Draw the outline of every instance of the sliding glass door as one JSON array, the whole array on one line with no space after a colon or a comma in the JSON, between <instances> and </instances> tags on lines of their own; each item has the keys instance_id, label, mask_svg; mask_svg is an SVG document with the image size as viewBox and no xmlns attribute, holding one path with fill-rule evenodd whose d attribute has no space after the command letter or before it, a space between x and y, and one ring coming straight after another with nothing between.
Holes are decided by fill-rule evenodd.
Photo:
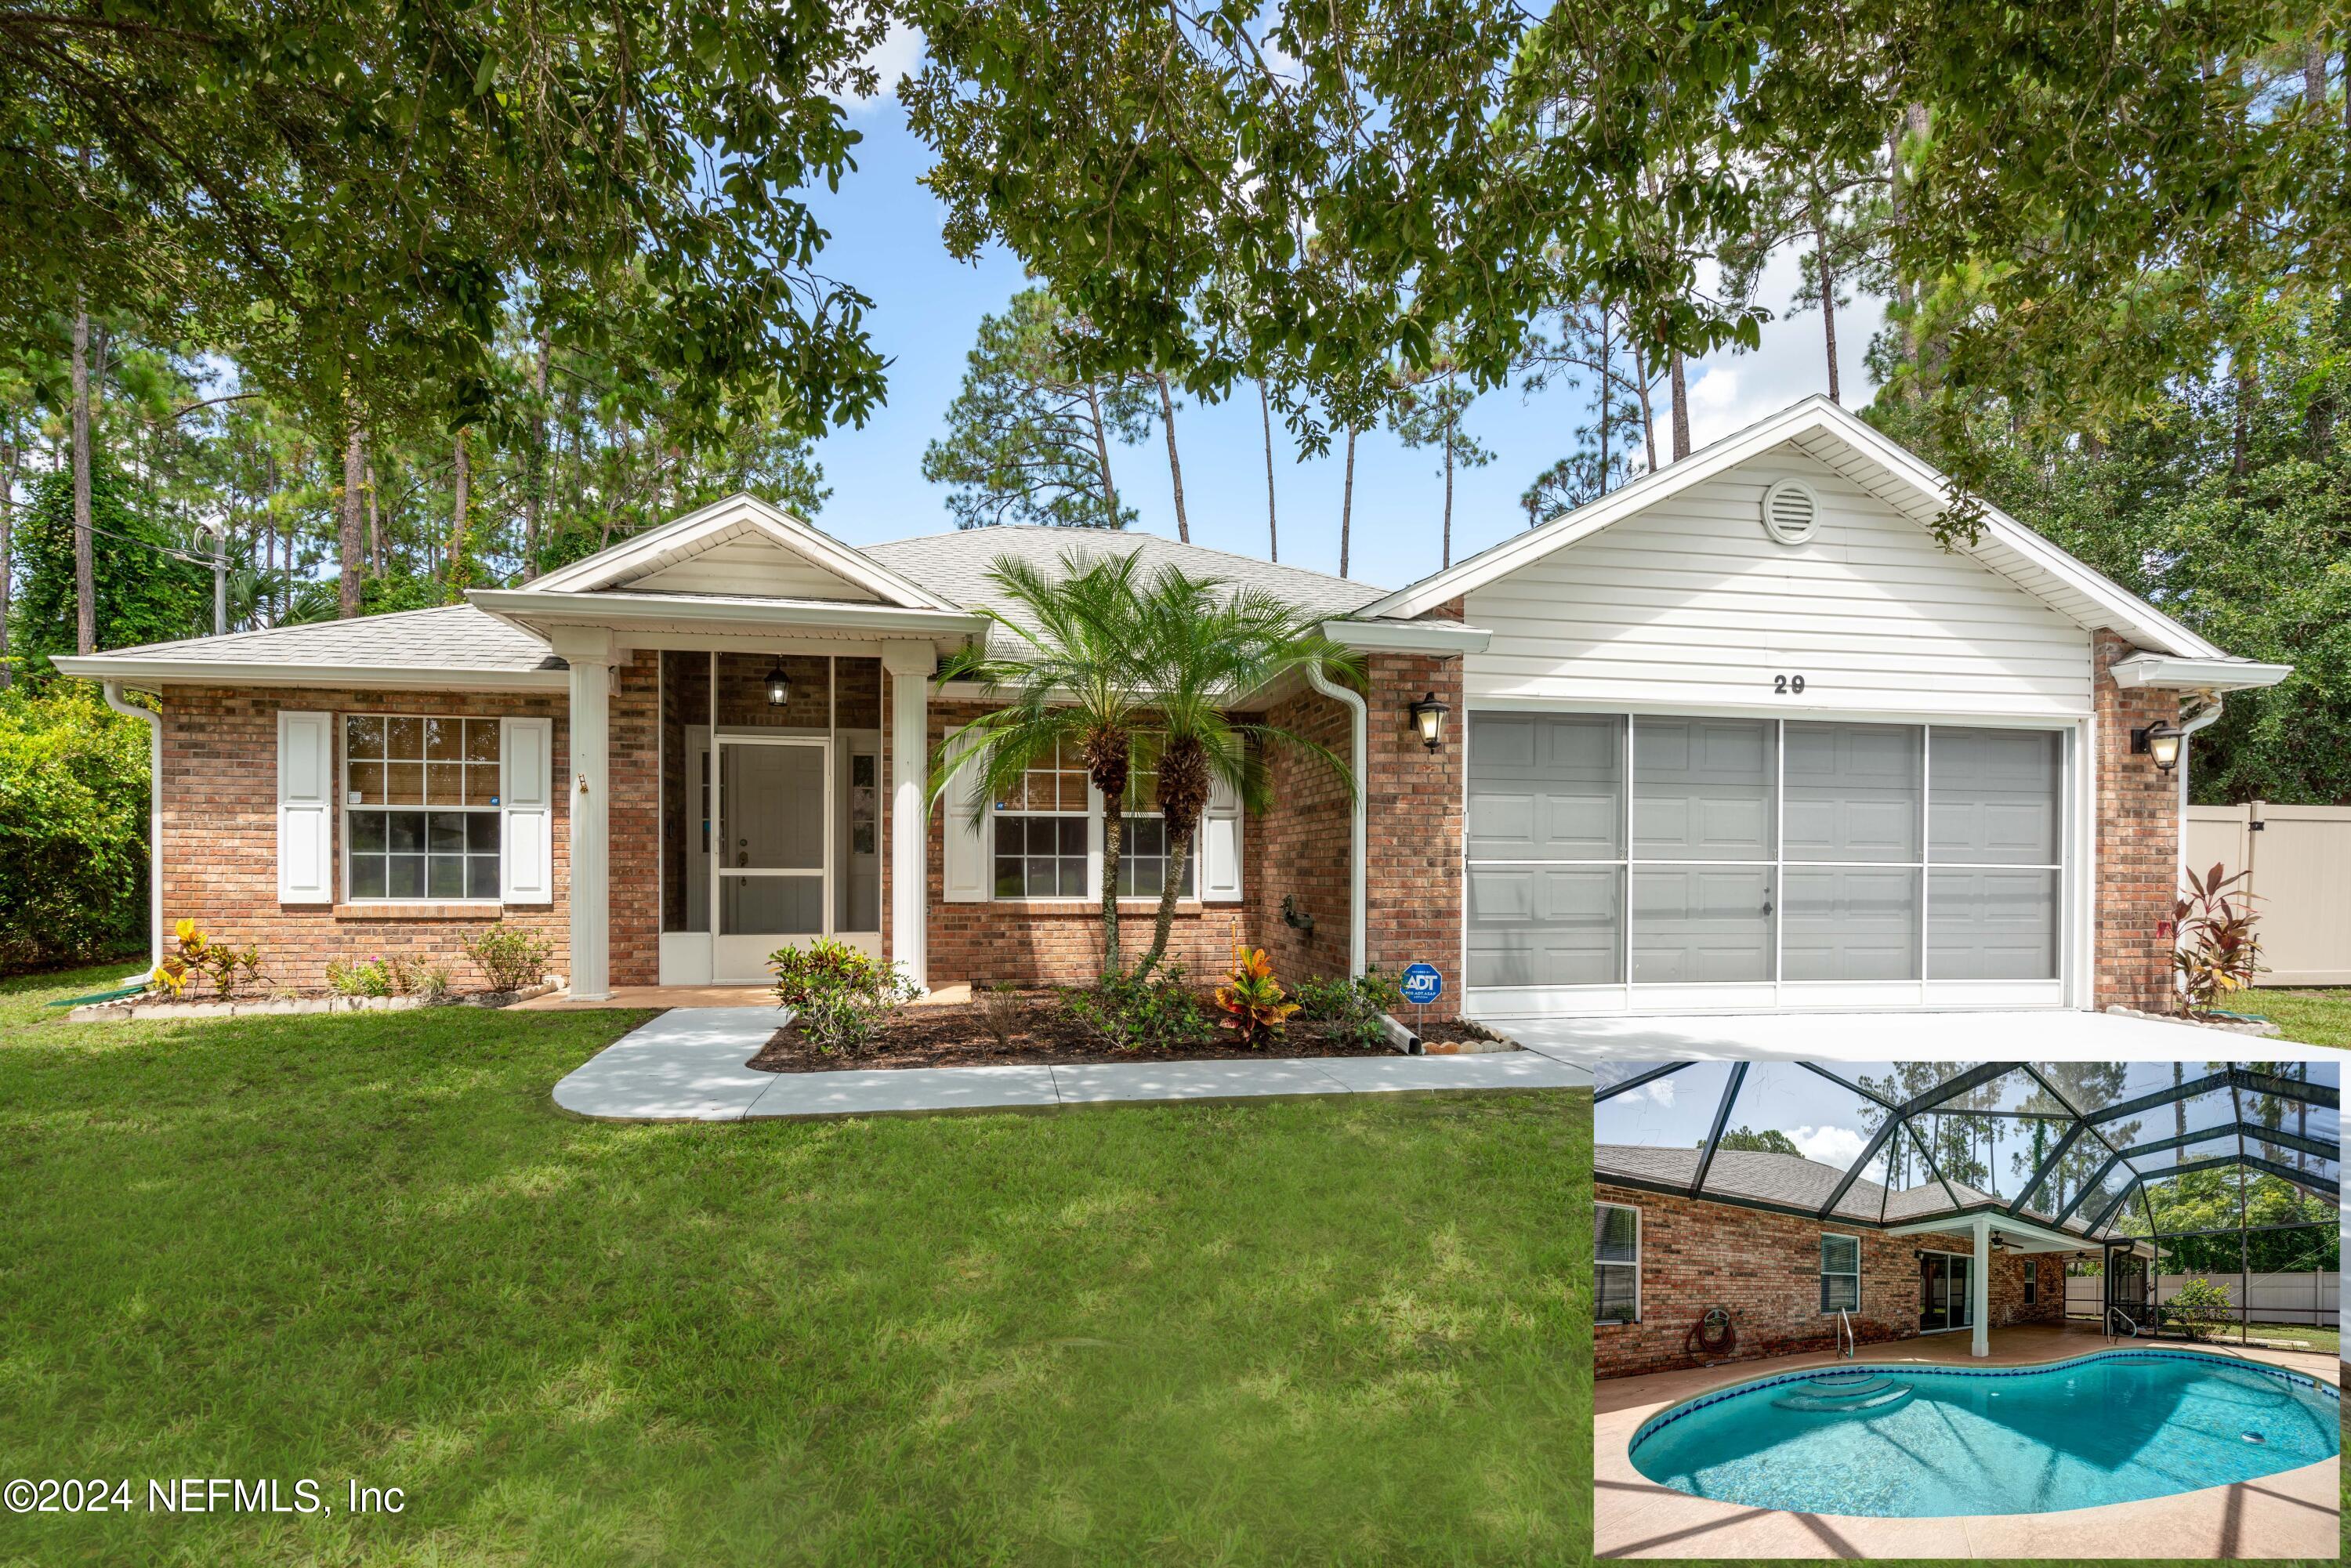
<instances>
[{"instance_id":1,"label":"sliding glass door","mask_svg":"<svg viewBox=\"0 0 2351 1568\"><path fill-rule=\"evenodd\" d=\"M1721 716L1476 712L1468 736L1467 983L1471 989L1625 988L1625 1001L1719 987L1726 1002L1773 1005L1792 988L1910 985L1937 980L2056 982L2060 970L2065 738L2064 731Z\"/></svg>"},{"instance_id":2,"label":"sliding glass door","mask_svg":"<svg viewBox=\"0 0 2351 1568\"><path fill-rule=\"evenodd\" d=\"M1972 1260L1964 1256L1940 1253L1920 1254L1920 1333L1972 1327L1970 1280Z\"/></svg>"}]
</instances>

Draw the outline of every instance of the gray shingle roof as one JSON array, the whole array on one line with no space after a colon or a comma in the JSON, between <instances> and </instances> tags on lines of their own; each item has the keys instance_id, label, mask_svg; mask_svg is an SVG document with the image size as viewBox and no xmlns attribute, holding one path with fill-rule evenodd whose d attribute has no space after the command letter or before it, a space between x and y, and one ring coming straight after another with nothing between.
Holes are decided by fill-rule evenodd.
<instances>
[{"instance_id":1,"label":"gray shingle roof","mask_svg":"<svg viewBox=\"0 0 2351 1568\"><path fill-rule=\"evenodd\" d=\"M1707 1193L1816 1211L1834 1193L1844 1174L1840 1168L1802 1157L1754 1150L1718 1149L1707 1176ZM1898 1224L1953 1211L1950 1200L1940 1182L1894 1191L1857 1176L1834 1211L1838 1218L1871 1223ZM1605 1144L1595 1147L1595 1174L1604 1180L1610 1175L1686 1188L1697 1175L1699 1149ZM1963 1208L2001 1202L1996 1196L1956 1181L1949 1186ZM2110 1230L2092 1234L2078 1215L2063 1228L2074 1235L2120 1234Z\"/></svg>"},{"instance_id":2,"label":"gray shingle roof","mask_svg":"<svg viewBox=\"0 0 2351 1568\"><path fill-rule=\"evenodd\" d=\"M986 575L997 559L1008 553L1050 569L1068 552L1140 554L1146 571L1171 565L1196 576L1264 589L1315 618L1343 616L1385 592L1376 586L1166 539L1141 532L1084 531L1039 527L1006 527L914 538L864 547L863 554L932 592L969 610L1012 608ZM468 604L266 629L104 652L107 660L166 664L185 660L235 665L276 665L512 674L563 670L564 664L534 635ZM998 631L998 652L1016 653L1018 646Z\"/></svg>"},{"instance_id":3,"label":"gray shingle roof","mask_svg":"<svg viewBox=\"0 0 2351 1568\"><path fill-rule=\"evenodd\" d=\"M235 664L377 667L520 673L565 668L542 641L466 603L336 621L289 625L109 651L108 657L162 664L192 659Z\"/></svg>"},{"instance_id":4,"label":"gray shingle roof","mask_svg":"<svg viewBox=\"0 0 2351 1568\"><path fill-rule=\"evenodd\" d=\"M1009 554L1041 567L1053 567L1070 549L1093 555L1139 554L1145 573L1171 565L1195 576L1259 588L1312 615L1328 617L1346 615L1386 593L1385 590L1363 582L1172 540L1141 531L1079 530L1037 526L1005 526L918 537L862 547L864 555L969 609L1008 608L987 573L998 558Z\"/></svg>"}]
</instances>

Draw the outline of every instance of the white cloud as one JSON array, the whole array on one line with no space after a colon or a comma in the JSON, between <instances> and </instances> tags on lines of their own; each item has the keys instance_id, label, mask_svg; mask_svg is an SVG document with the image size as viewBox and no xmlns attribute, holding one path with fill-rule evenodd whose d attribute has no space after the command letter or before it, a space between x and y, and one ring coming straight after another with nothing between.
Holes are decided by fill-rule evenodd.
<instances>
[{"instance_id":1,"label":"white cloud","mask_svg":"<svg viewBox=\"0 0 2351 1568\"><path fill-rule=\"evenodd\" d=\"M1856 1130L1824 1124L1819 1127L1798 1127L1790 1135L1803 1157L1842 1168L1848 1166L1866 1148L1866 1141Z\"/></svg>"},{"instance_id":2,"label":"white cloud","mask_svg":"<svg viewBox=\"0 0 2351 1568\"><path fill-rule=\"evenodd\" d=\"M1662 1107L1669 1108L1673 1104L1675 1097L1675 1079L1669 1074L1654 1081L1646 1086L1646 1092L1653 1102Z\"/></svg>"},{"instance_id":3,"label":"white cloud","mask_svg":"<svg viewBox=\"0 0 2351 1568\"><path fill-rule=\"evenodd\" d=\"M872 68L877 75L877 89L872 96L852 99L847 106L852 116L871 112L895 100L895 88L901 77L919 69L927 44L920 30L901 20L893 19L883 38L860 60L860 64Z\"/></svg>"}]
</instances>

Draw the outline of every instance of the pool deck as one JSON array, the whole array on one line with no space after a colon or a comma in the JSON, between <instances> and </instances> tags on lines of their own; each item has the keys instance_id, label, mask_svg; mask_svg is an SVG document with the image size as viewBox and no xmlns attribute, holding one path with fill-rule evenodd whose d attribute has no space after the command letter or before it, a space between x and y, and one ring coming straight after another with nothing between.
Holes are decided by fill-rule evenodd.
<instances>
[{"instance_id":1,"label":"pool deck","mask_svg":"<svg viewBox=\"0 0 2351 1568\"><path fill-rule=\"evenodd\" d=\"M1707 1558L2085 1559L2088 1558L2335 1559L2341 1554L2339 1458L2254 1480L2165 1498L2051 1513L1890 1520L1774 1511L1700 1499L1656 1484L1631 1466L1629 1442L1643 1422L1661 1410L1706 1391L1792 1369L1839 1364L1830 1352L1599 1381L1594 1393L1595 1552L1598 1557ZM1938 1335L1867 1346L1857 1359L1873 1364L2025 1365L2057 1361L2106 1348L2097 1331L2032 1325L1993 1331L1988 1360L1971 1360L1966 1334ZM2212 1343L2194 1348L2293 1370L2338 1385L2342 1369L2334 1354L2280 1352Z\"/></svg>"}]
</instances>

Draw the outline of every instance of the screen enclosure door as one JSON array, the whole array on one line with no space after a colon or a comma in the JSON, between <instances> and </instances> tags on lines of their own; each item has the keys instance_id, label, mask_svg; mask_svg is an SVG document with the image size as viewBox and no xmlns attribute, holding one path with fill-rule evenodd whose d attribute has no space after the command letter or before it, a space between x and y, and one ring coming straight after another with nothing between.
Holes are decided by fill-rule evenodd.
<instances>
[{"instance_id":1,"label":"screen enclosure door","mask_svg":"<svg viewBox=\"0 0 2351 1568\"><path fill-rule=\"evenodd\" d=\"M768 977L767 957L778 948L830 934L831 873L831 772L829 742L818 737L722 736L717 737L716 796L712 880L713 980L721 983L763 980Z\"/></svg>"}]
</instances>

